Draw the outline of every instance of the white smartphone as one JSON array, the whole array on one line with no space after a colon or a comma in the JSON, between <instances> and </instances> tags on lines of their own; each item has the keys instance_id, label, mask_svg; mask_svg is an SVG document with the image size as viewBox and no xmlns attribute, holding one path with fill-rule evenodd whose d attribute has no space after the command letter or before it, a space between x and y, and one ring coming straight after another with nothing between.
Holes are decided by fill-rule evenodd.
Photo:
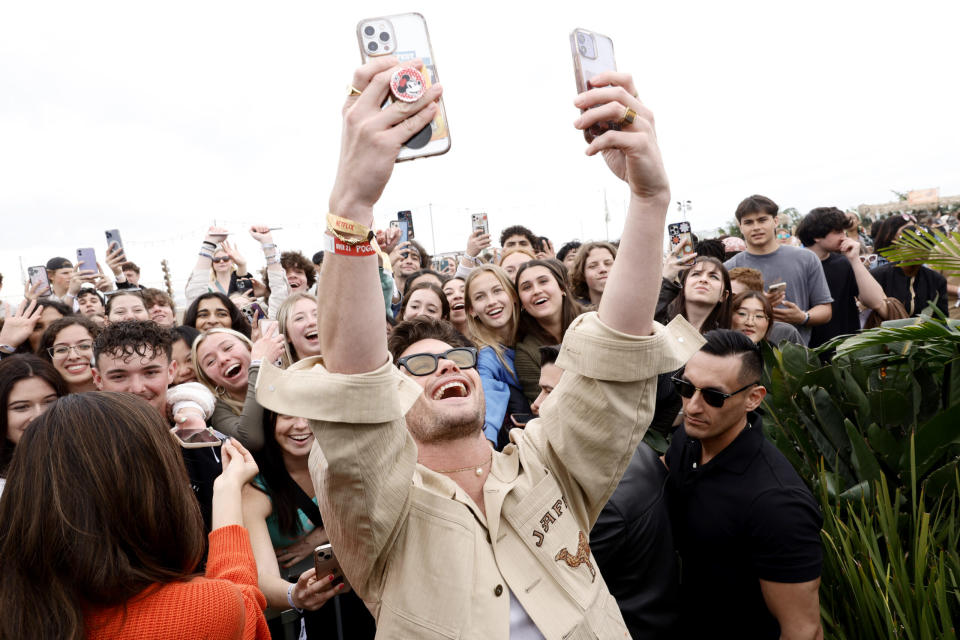
<instances>
[{"instance_id":1,"label":"white smartphone","mask_svg":"<svg viewBox=\"0 0 960 640\"><path fill-rule=\"evenodd\" d=\"M601 72L616 70L616 65L612 39L607 36L581 28L577 28L570 33L570 42L575 74L576 85L578 94L592 88L589 83L592 77ZM619 126L615 121L592 126L584 131L584 137L588 143L609 129L619 130Z\"/></svg>"},{"instance_id":2,"label":"white smartphone","mask_svg":"<svg viewBox=\"0 0 960 640\"><path fill-rule=\"evenodd\" d=\"M51 288L46 267L42 265L28 267L28 273L30 285L32 287L38 284L41 286L37 289L38 296L45 296L51 294Z\"/></svg>"},{"instance_id":3,"label":"white smartphone","mask_svg":"<svg viewBox=\"0 0 960 640\"><path fill-rule=\"evenodd\" d=\"M768 293L773 293L784 292L786 288L787 282L779 282L772 284L768 287Z\"/></svg>"},{"instance_id":4,"label":"white smartphone","mask_svg":"<svg viewBox=\"0 0 960 640\"><path fill-rule=\"evenodd\" d=\"M474 234L479 231L485 234L489 235L489 227L487 213L471 213L472 223L472 230Z\"/></svg>"},{"instance_id":5,"label":"white smartphone","mask_svg":"<svg viewBox=\"0 0 960 640\"><path fill-rule=\"evenodd\" d=\"M357 26L357 36L362 59L365 63L376 56L393 55L403 62L419 58L423 65L419 70L424 77L425 89L438 81L436 65L425 20L420 13L408 13L361 20ZM407 141L397 158L397 162L444 154L450 149L451 141L442 97L435 118L431 123ZM394 99L389 95L383 107L391 105Z\"/></svg>"}]
</instances>

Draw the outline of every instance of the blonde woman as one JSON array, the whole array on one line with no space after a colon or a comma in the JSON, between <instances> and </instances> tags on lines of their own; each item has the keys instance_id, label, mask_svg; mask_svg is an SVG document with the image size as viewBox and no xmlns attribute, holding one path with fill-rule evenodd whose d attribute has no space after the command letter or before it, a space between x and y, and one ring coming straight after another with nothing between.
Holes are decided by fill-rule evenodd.
<instances>
[{"instance_id":1,"label":"blonde woman","mask_svg":"<svg viewBox=\"0 0 960 640\"><path fill-rule=\"evenodd\" d=\"M202 333L193 343L191 353L197 379L214 393L217 401L210 420L210 425L222 433L236 438L246 447L253 451L259 451L263 446L263 409L256 401L256 380L262 360L273 362L282 357L285 337L274 330L254 342L235 330L218 327Z\"/></svg>"},{"instance_id":2,"label":"blonde woman","mask_svg":"<svg viewBox=\"0 0 960 640\"><path fill-rule=\"evenodd\" d=\"M465 283L465 299L468 329L478 348L477 370L481 377L486 406L484 434L499 451L508 441L507 433L515 424L510 419L511 413L530 413L529 404L524 397L515 372L515 345L520 309L519 301L514 288L507 275L500 267L493 265L482 265L472 270Z\"/></svg>"},{"instance_id":3,"label":"blonde woman","mask_svg":"<svg viewBox=\"0 0 960 640\"><path fill-rule=\"evenodd\" d=\"M318 314L318 302L316 297L307 293L296 293L288 297L280 308L277 316L279 331L286 338L283 368L304 358L321 355L319 337Z\"/></svg>"}]
</instances>

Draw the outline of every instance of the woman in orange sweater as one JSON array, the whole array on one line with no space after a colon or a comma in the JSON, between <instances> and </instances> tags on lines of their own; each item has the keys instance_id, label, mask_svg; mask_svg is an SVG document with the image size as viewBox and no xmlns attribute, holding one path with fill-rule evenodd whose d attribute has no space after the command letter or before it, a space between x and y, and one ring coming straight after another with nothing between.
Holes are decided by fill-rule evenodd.
<instances>
[{"instance_id":1,"label":"woman in orange sweater","mask_svg":"<svg viewBox=\"0 0 960 640\"><path fill-rule=\"evenodd\" d=\"M206 576L194 573L204 554L203 522L177 445L160 415L143 400L128 394L91 392L63 397L31 425L17 447L0 503L0 639L30 638L136 638L140 640L184 638L270 638L263 614L265 599L257 587L257 572L247 532L242 526L241 489L258 471L250 454L233 440L220 447L225 469L215 482Z\"/></svg>"}]
</instances>

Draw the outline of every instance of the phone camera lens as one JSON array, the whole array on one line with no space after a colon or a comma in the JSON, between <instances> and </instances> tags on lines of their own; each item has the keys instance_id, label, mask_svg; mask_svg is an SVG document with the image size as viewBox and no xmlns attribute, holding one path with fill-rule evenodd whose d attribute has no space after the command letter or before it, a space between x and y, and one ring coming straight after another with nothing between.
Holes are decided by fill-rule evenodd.
<instances>
[{"instance_id":1,"label":"phone camera lens","mask_svg":"<svg viewBox=\"0 0 960 640\"><path fill-rule=\"evenodd\" d=\"M388 32L384 31L379 34L379 39L383 42L387 42L390 38L390 36Z\"/></svg>"},{"instance_id":2,"label":"phone camera lens","mask_svg":"<svg viewBox=\"0 0 960 640\"><path fill-rule=\"evenodd\" d=\"M586 37L585 36L582 32L578 32L577 35L577 41L581 44L585 42Z\"/></svg>"},{"instance_id":3,"label":"phone camera lens","mask_svg":"<svg viewBox=\"0 0 960 640\"><path fill-rule=\"evenodd\" d=\"M582 55L586 55L587 51L587 49L585 46L581 45L579 46L579 50Z\"/></svg>"},{"instance_id":4,"label":"phone camera lens","mask_svg":"<svg viewBox=\"0 0 960 640\"><path fill-rule=\"evenodd\" d=\"M369 25L364 28L364 34L369 37L374 35L375 31L374 27Z\"/></svg>"},{"instance_id":5,"label":"phone camera lens","mask_svg":"<svg viewBox=\"0 0 960 640\"><path fill-rule=\"evenodd\" d=\"M371 52L375 52L378 48L378 44L374 41L370 41L367 45L368 50Z\"/></svg>"}]
</instances>

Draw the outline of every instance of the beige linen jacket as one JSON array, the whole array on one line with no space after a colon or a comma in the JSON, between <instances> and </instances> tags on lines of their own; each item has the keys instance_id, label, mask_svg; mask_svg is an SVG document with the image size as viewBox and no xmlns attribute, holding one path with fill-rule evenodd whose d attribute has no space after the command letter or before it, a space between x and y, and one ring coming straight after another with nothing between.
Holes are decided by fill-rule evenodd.
<instances>
[{"instance_id":1,"label":"beige linen jacket","mask_svg":"<svg viewBox=\"0 0 960 640\"><path fill-rule=\"evenodd\" d=\"M278 412L309 418L316 439L309 463L326 529L347 579L377 620L378 638L507 640L511 591L547 640L630 638L618 608L596 568L587 539L592 526L618 482L653 413L657 374L680 368L703 342L698 332L680 317L648 337L629 336L608 328L592 313L579 317L569 328L557 363L566 373L541 410L541 417L510 433L511 443L495 455L484 489L485 512L453 481L417 463L417 447L405 427L404 416L423 390L389 362L373 372L356 375L333 374L324 369L319 358L302 361L285 371L264 364L258 380L257 397L261 405Z\"/></svg>"}]
</instances>

